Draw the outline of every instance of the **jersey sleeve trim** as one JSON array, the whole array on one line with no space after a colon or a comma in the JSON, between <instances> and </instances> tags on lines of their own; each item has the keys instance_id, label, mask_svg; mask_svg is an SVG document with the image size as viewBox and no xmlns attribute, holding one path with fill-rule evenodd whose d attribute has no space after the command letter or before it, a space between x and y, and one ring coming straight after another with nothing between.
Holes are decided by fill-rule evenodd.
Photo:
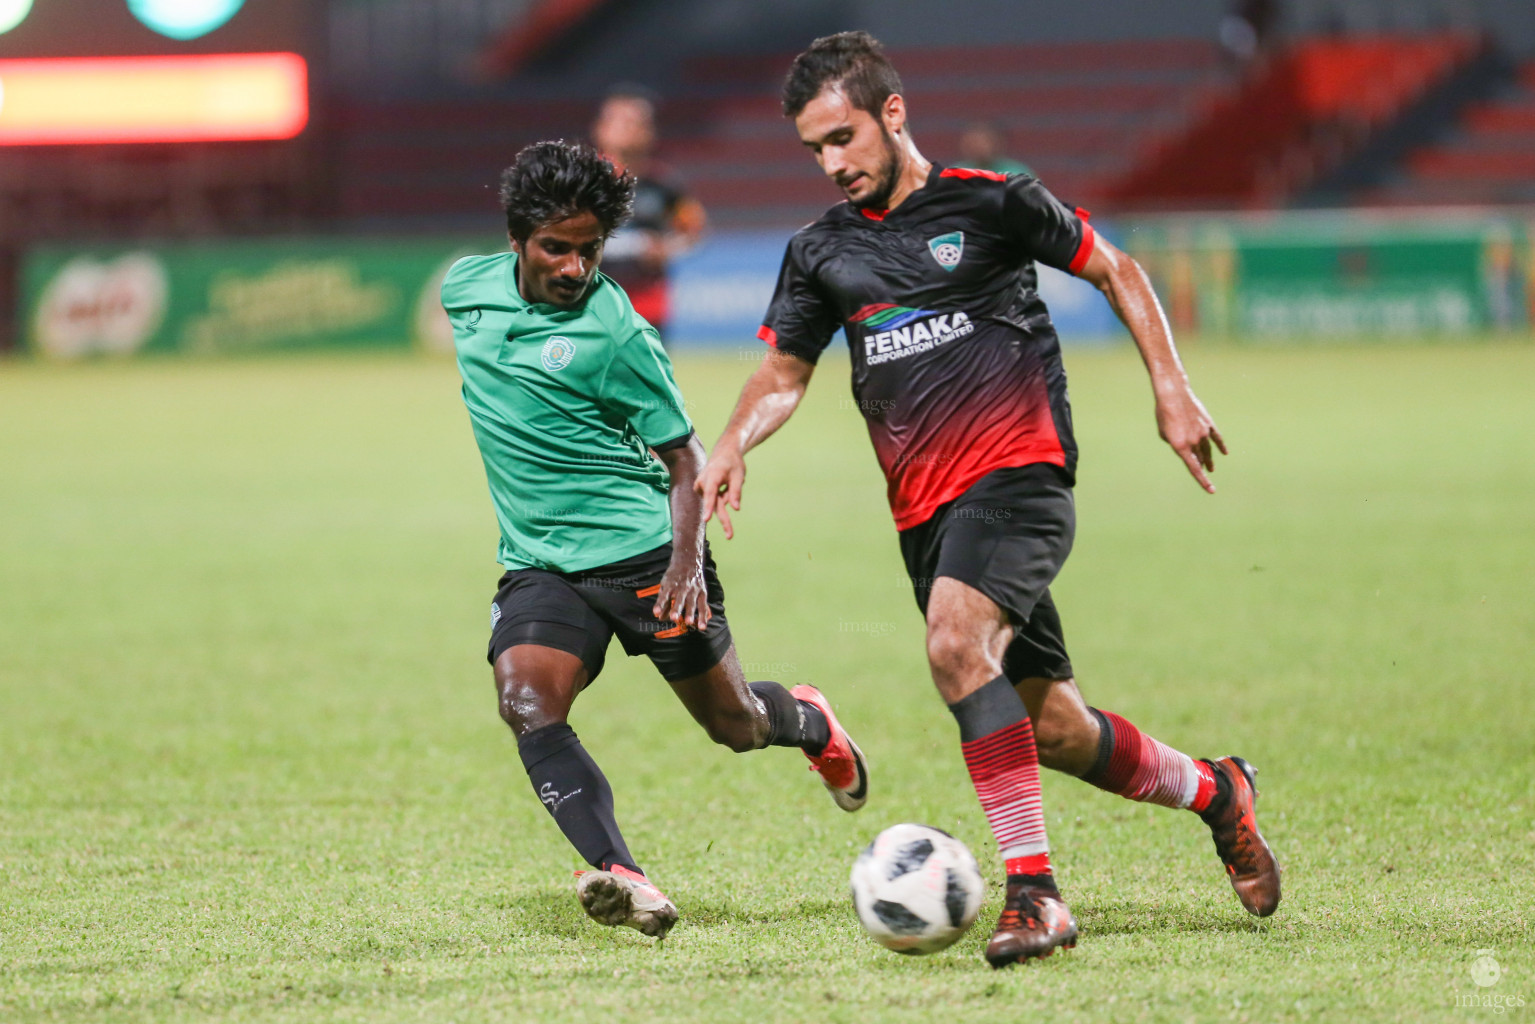
<instances>
[{"instance_id":1,"label":"jersey sleeve trim","mask_svg":"<svg viewBox=\"0 0 1535 1024\"><path fill-rule=\"evenodd\" d=\"M950 177L962 179L979 178L995 181L1006 181L1008 176L1004 173L982 169L949 167L943 169L940 173L940 177Z\"/></svg>"},{"instance_id":2,"label":"jersey sleeve trim","mask_svg":"<svg viewBox=\"0 0 1535 1024\"><path fill-rule=\"evenodd\" d=\"M760 326L757 332L757 338L774 348L778 348L778 337L776 331L765 324Z\"/></svg>"},{"instance_id":3,"label":"jersey sleeve trim","mask_svg":"<svg viewBox=\"0 0 1535 1024\"><path fill-rule=\"evenodd\" d=\"M696 434L691 428L688 432L673 439L650 446L657 454L685 447L689 444Z\"/></svg>"},{"instance_id":4,"label":"jersey sleeve trim","mask_svg":"<svg viewBox=\"0 0 1535 1024\"><path fill-rule=\"evenodd\" d=\"M1081 220L1082 234L1082 240L1068 267L1069 272L1074 276L1078 276L1086 266L1095 247L1096 233L1087 219L1088 212L1078 208L1077 212Z\"/></svg>"}]
</instances>

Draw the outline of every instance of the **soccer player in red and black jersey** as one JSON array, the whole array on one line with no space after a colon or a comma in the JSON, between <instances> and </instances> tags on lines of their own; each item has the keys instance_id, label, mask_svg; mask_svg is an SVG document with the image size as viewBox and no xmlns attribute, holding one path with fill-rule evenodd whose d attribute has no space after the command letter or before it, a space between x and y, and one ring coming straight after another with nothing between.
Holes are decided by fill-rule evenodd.
<instances>
[{"instance_id":1,"label":"soccer player in red and black jersey","mask_svg":"<svg viewBox=\"0 0 1535 1024\"><path fill-rule=\"evenodd\" d=\"M635 196L632 216L608 240L602 271L623 287L636 311L665 337L670 310L668 274L671 263L699 241L707 224L704 207L654 155L657 142L654 95L636 85L619 85L609 92L601 106L592 130L593 142L619 170L628 170L635 178Z\"/></svg>"},{"instance_id":2,"label":"soccer player in red and black jersey","mask_svg":"<svg viewBox=\"0 0 1535 1024\"><path fill-rule=\"evenodd\" d=\"M784 112L846 200L792 237L760 336L774 349L751 378L697 485L730 537L729 509L739 509L747 453L791 416L835 330L842 326L851 345L853 388L883 470L903 554L926 625L930 673L959 725L963 756L1007 867L1007 902L985 955L997 967L1074 945L1077 929L1052 877L1037 773L1040 763L1131 799L1193 810L1211 827L1217 849L1244 908L1260 917L1274 912L1280 897L1279 867L1254 823L1253 769L1238 757L1198 761L1147 736L1121 716L1086 705L1077 686L1048 588L1070 551L1075 523L1072 491L1077 455L1058 340L1036 288L1036 260L1084 278L1100 289L1129 329L1150 373L1159 432L1206 491L1221 436L1187 381L1155 295L1141 267L1092 230L1086 212L1063 205L1033 177L937 166L924 159L911 140L899 78L877 42L863 32L821 38L795 60L783 89Z\"/></svg>"}]
</instances>

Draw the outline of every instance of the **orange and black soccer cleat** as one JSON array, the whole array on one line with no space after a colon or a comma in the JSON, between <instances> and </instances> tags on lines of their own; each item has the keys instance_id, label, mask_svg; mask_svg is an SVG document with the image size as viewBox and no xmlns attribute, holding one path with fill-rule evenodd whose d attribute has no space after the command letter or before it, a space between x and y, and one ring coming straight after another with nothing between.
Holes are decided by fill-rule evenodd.
<instances>
[{"instance_id":1,"label":"orange and black soccer cleat","mask_svg":"<svg viewBox=\"0 0 1535 1024\"><path fill-rule=\"evenodd\" d=\"M1256 825L1254 815L1256 769L1238 756L1205 761L1231 784L1229 797L1221 806L1202 812L1201 817L1211 829L1213 841L1239 899L1249 913L1261 917L1271 915L1276 910L1281 898L1281 872L1276 860Z\"/></svg>"},{"instance_id":2,"label":"orange and black soccer cleat","mask_svg":"<svg viewBox=\"0 0 1535 1024\"><path fill-rule=\"evenodd\" d=\"M1005 905L994 932L986 947L985 957L993 968L1002 968L1020 961L1051 956L1056 948L1074 948L1078 935L1077 924L1054 886L1044 887L1010 879L1007 884Z\"/></svg>"},{"instance_id":3,"label":"orange and black soccer cleat","mask_svg":"<svg viewBox=\"0 0 1535 1024\"><path fill-rule=\"evenodd\" d=\"M868 794L868 773L866 760L845 729L841 726L825 696L815 687L803 684L792 688L789 692L795 699L809 703L821 711L827 721L830 737L825 747L819 755L806 754L811 763L811 769L820 775L825 786L839 807L850 812L858 810L865 804Z\"/></svg>"}]
</instances>

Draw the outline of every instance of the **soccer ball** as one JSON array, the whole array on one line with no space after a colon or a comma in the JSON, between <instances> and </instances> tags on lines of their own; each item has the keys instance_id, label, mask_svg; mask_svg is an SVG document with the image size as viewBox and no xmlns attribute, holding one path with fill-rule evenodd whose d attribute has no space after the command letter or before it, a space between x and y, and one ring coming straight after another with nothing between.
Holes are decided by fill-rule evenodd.
<instances>
[{"instance_id":1,"label":"soccer ball","mask_svg":"<svg viewBox=\"0 0 1535 1024\"><path fill-rule=\"evenodd\" d=\"M865 930L876 942L898 953L917 955L931 953L949 947L967 931L977 917L984 895L984 882L973 855L963 843L941 830L908 822L887 828L857 857L851 872L850 882L855 909Z\"/></svg>"}]
</instances>

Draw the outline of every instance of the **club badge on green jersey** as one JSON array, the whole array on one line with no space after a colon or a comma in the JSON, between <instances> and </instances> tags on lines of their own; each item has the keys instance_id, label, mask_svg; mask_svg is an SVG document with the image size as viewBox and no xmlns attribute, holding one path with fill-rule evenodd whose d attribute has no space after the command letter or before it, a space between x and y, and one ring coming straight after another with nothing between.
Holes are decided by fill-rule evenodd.
<instances>
[{"instance_id":1,"label":"club badge on green jersey","mask_svg":"<svg viewBox=\"0 0 1535 1024\"><path fill-rule=\"evenodd\" d=\"M559 371L569 365L575 353L575 344L569 339L562 336L553 336L546 341L541 353L541 360L544 367L550 371Z\"/></svg>"},{"instance_id":2,"label":"club badge on green jersey","mask_svg":"<svg viewBox=\"0 0 1535 1024\"><path fill-rule=\"evenodd\" d=\"M944 270L952 272L961 260L964 246L964 235L962 231L955 231L934 237L928 241L929 248L936 261Z\"/></svg>"}]
</instances>

